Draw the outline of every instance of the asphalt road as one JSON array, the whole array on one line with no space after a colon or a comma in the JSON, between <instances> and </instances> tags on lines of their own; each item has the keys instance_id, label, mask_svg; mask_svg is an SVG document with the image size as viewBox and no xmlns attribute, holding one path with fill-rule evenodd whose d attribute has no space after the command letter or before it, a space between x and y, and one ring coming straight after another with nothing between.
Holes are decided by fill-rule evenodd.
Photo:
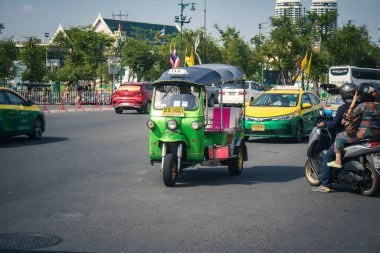
<instances>
[{"instance_id":1,"label":"asphalt road","mask_svg":"<svg viewBox=\"0 0 380 253\"><path fill-rule=\"evenodd\" d=\"M158 165L150 166L148 158L148 131L145 124L149 116L132 112L118 115L111 111L47 113L47 129L42 140L32 141L23 136L0 141L0 252L26 252L34 247L39 252L223 252L380 252L380 195L371 198L358 195L348 188L340 187L337 192L329 193L312 192L304 177L304 166L306 155L306 142L298 144L276 139L256 139L248 143L249 161L245 162L243 174L238 177L228 176L227 167L191 169L173 189L164 186ZM8 249L26 249L11 251L3 250L7 242ZM18 242L10 248L9 242Z\"/></svg>"}]
</instances>

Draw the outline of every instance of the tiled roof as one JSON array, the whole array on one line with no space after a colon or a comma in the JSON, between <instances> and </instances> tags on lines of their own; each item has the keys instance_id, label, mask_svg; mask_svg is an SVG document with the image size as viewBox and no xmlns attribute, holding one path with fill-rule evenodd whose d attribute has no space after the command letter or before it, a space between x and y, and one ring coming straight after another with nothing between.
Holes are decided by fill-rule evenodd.
<instances>
[{"instance_id":1,"label":"tiled roof","mask_svg":"<svg viewBox=\"0 0 380 253\"><path fill-rule=\"evenodd\" d=\"M136 30L140 30L141 29L147 31L147 35L146 35L148 40L151 41L155 40L155 36L164 28L165 28L165 33L166 35L170 35L178 32L177 28L175 26L171 26L160 24L145 23L130 21L122 21L111 19L106 19L104 18L105 23L106 23L110 30L114 33L118 31L119 23L120 22L122 29L122 31L126 32L128 37L137 37L136 32Z\"/></svg>"}]
</instances>

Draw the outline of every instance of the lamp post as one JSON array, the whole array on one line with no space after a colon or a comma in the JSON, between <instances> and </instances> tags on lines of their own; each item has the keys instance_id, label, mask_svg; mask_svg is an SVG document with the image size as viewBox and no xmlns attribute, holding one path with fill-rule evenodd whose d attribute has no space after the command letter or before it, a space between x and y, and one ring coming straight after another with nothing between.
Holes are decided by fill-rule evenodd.
<instances>
[{"instance_id":1,"label":"lamp post","mask_svg":"<svg viewBox=\"0 0 380 253\"><path fill-rule=\"evenodd\" d=\"M48 39L50 34L47 32L45 32L44 35L46 39L46 69L48 69Z\"/></svg>"},{"instance_id":2,"label":"lamp post","mask_svg":"<svg viewBox=\"0 0 380 253\"><path fill-rule=\"evenodd\" d=\"M186 7L190 5L191 5L190 11L195 11L195 6L194 8L195 3L194 2L190 3L183 3L183 0L180 1L182 2L178 4L180 7L181 13L180 11L180 16L175 16L175 22L180 24L180 59L182 59L182 32L183 24L188 23L190 23L191 19L191 16L188 21L187 19L186 21L186 16L183 16L183 12Z\"/></svg>"},{"instance_id":3,"label":"lamp post","mask_svg":"<svg viewBox=\"0 0 380 253\"><path fill-rule=\"evenodd\" d=\"M263 22L265 23L260 23L258 24L259 32L260 46L261 46L263 38L262 37L261 30L263 25L269 23L267 22ZM264 62L261 62L261 84L263 87L264 83L263 85L264 81L263 72L264 72L263 68Z\"/></svg>"}]
</instances>

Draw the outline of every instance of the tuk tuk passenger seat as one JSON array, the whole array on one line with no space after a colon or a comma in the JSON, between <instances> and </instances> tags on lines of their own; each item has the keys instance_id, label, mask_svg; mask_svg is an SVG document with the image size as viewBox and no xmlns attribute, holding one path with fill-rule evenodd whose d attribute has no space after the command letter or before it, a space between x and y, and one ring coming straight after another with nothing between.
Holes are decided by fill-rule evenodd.
<instances>
[{"instance_id":1,"label":"tuk tuk passenger seat","mask_svg":"<svg viewBox=\"0 0 380 253\"><path fill-rule=\"evenodd\" d=\"M220 120L221 122L220 113L220 107L210 107L209 111L213 112L211 114L211 120L208 121L205 130L207 132L232 132L236 129L237 125L237 121L241 118L241 110L240 108L232 107L223 107L222 110L222 114L223 124L221 128L220 125Z\"/></svg>"}]
</instances>

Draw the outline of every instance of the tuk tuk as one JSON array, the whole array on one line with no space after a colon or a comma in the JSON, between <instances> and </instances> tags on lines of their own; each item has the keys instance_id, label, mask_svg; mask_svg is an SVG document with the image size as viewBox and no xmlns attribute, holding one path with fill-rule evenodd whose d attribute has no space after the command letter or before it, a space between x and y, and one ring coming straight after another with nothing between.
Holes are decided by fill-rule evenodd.
<instances>
[{"instance_id":1,"label":"tuk tuk","mask_svg":"<svg viewBox=\"0 0 380 253\"><path fill-rule=\"evenodd\" d=\"M238 107L223 107L223 102L214 107L208 107L206 87L216 83L221 85L221 96L223 92L223 83L243 82L245 78L244 72L238 67L222 64L205 64L175 69L171 69L163 73L161 77L153 83L153 93L149 120L147 124L149 130L149 153L151 164L160 163L164 184L169 188L176 184L178 176L182 174L185 169L199 164L203 166L214 166L227 165L229 174L233 176L241 174L243 169L243 161L248 161L247 150L244 140L244 130L240 125L242 118L242 109Z\"/></svg>"}]
</instances>

